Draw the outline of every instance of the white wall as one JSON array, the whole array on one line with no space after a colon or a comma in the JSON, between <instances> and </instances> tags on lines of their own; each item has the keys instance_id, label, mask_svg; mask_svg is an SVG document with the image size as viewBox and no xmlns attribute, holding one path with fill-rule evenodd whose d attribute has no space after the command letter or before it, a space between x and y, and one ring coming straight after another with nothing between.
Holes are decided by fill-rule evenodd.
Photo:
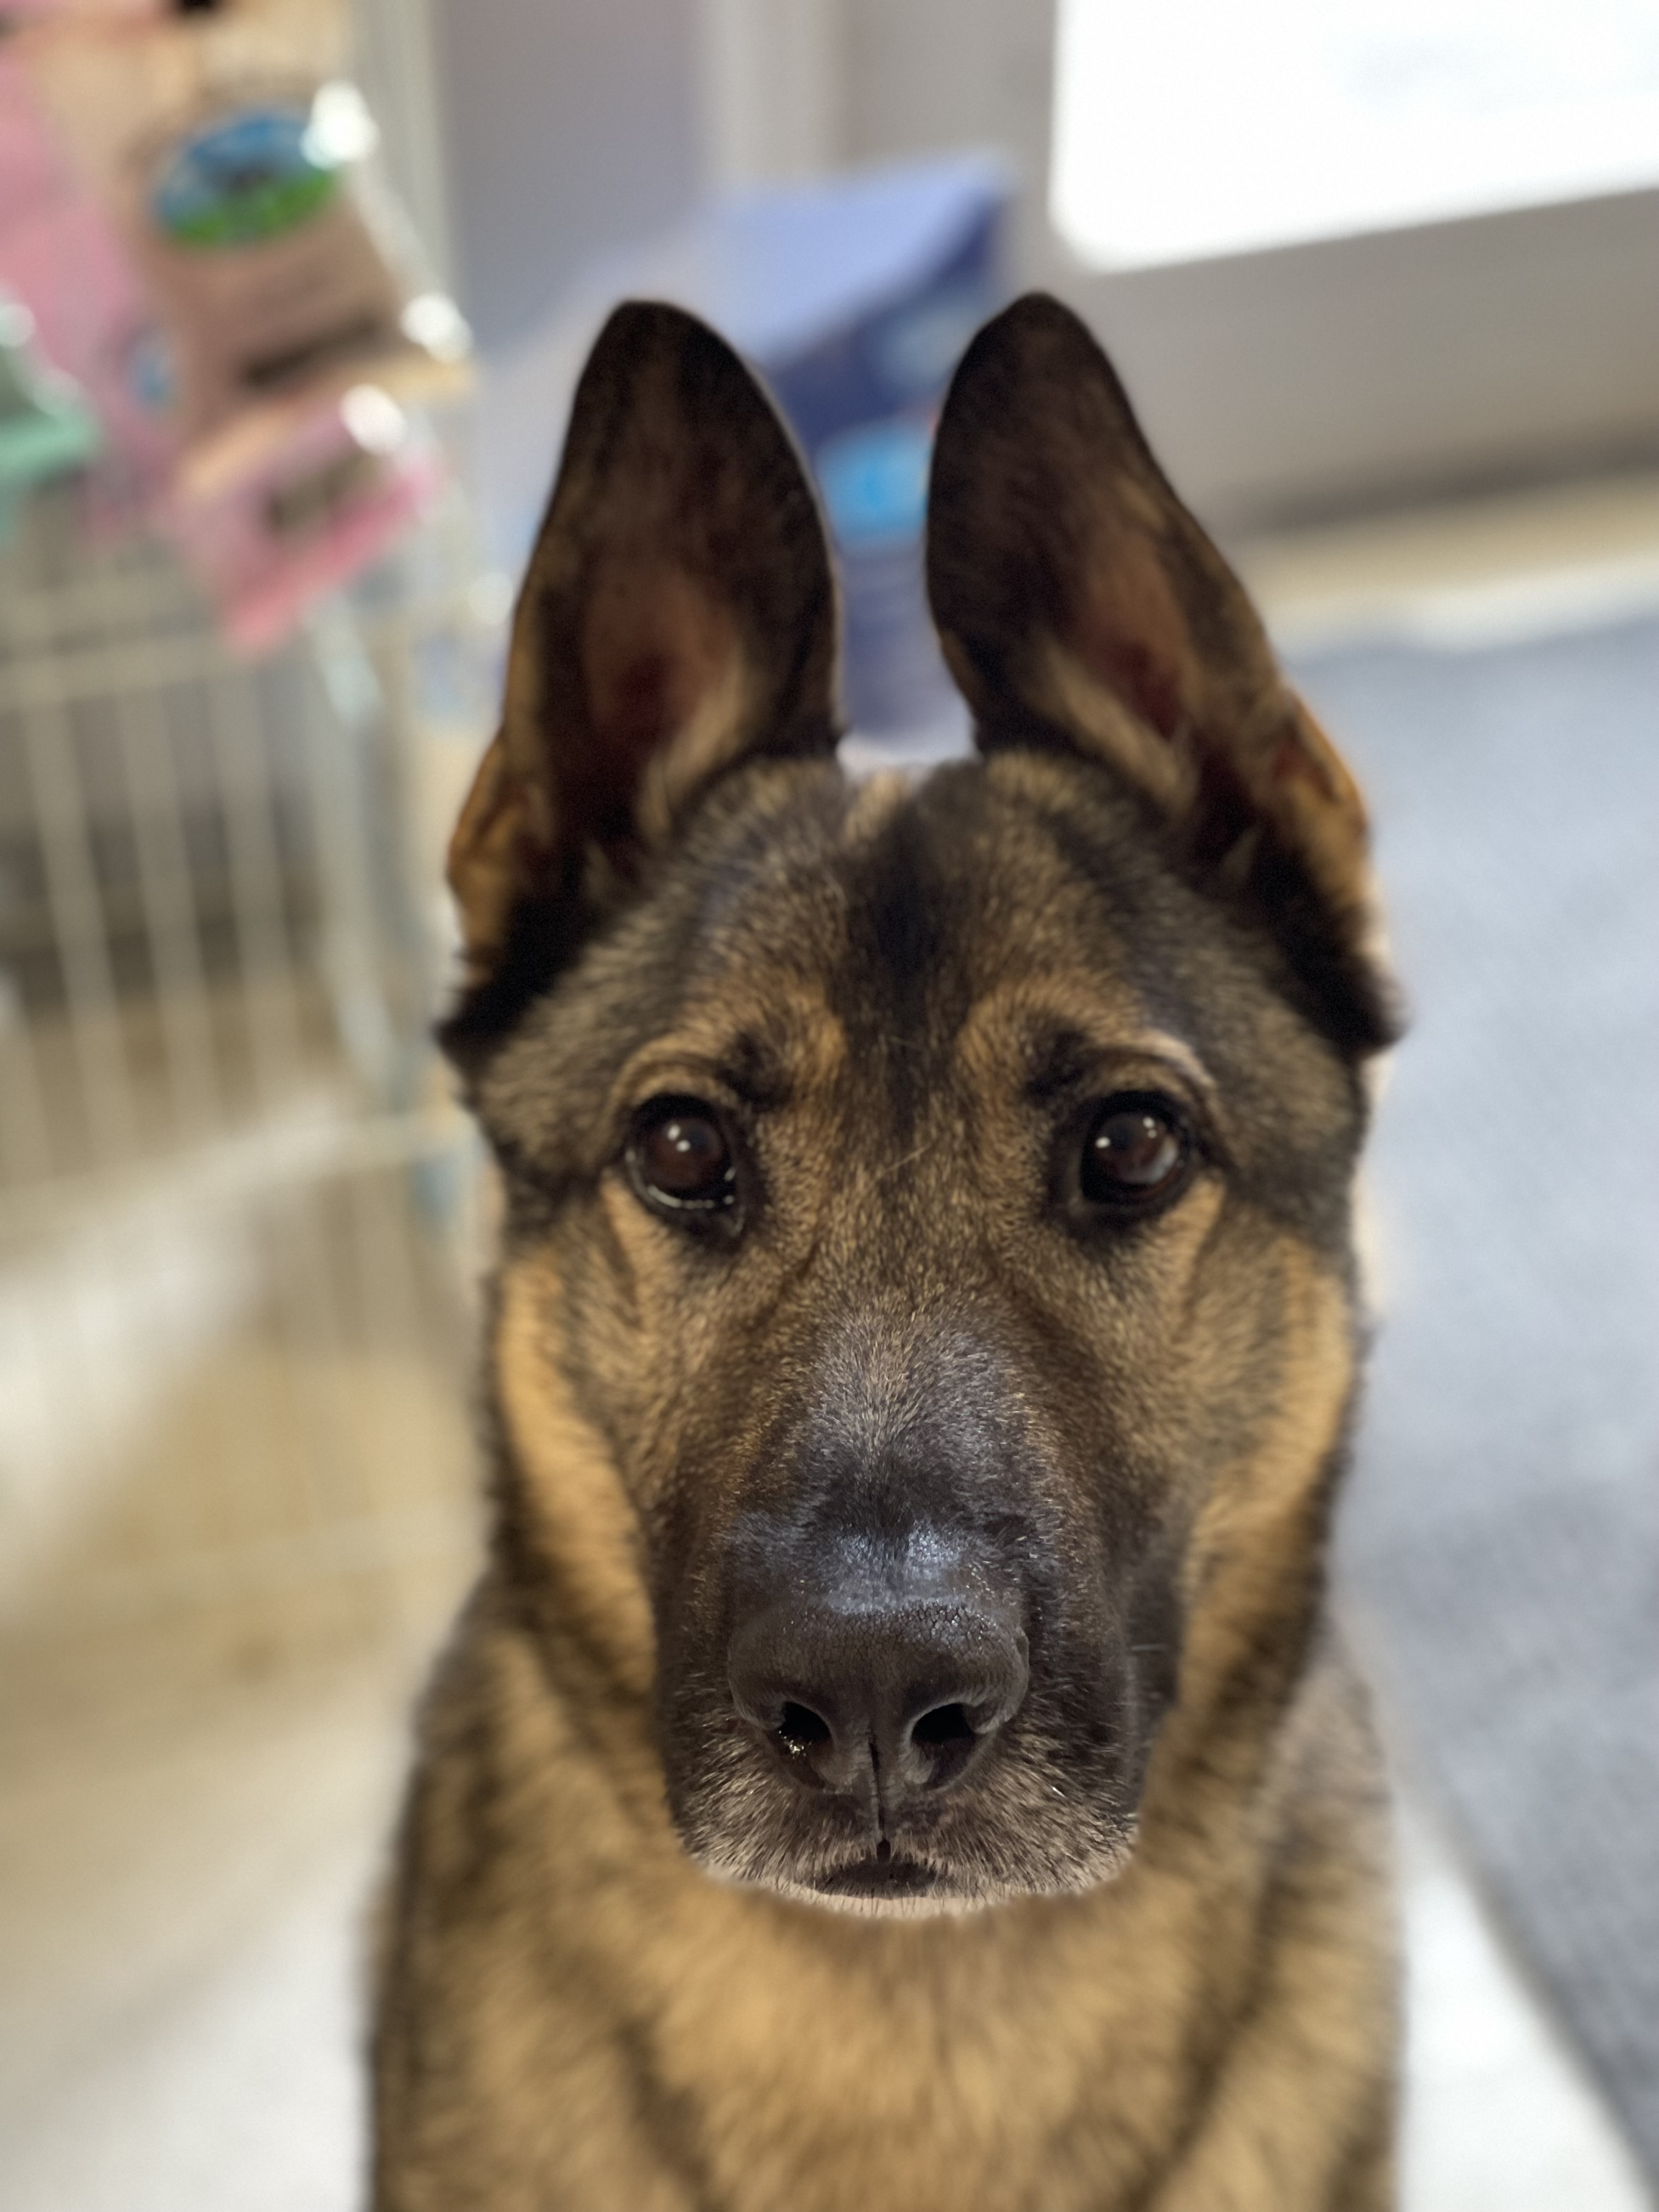
<instances>
[{"instance_id":1,"label":"white wall","mask_svg":"<svg viewBox=\"0 0 1659 2212\"><path fill-rule=\"evenodd\" d=\"M1653 462L1659 450L1659 192L1648 191L1116 276L1063 270L1056 284L1109 341L1152 435L1176 482L1218 530L1233 531Z\"/></svg>"},{"instance_id":2,"label":"white wall","mask_svg":"<svg viewBox=\"0 0 1659 2212\"><path fill-rule=\"evenodd\" d=\"M670 219L701 186L704 168L700 28L693 0L429 0L436 83L443 118L455 280L461 301L485 349L508 342L538 323L589 256L638 240Z\"/></svg>"}]
</instances>

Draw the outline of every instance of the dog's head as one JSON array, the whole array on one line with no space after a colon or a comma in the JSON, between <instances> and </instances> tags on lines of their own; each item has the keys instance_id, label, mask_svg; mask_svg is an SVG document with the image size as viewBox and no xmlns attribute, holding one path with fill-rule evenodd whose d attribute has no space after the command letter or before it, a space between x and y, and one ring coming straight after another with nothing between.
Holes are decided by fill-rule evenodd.
<instances>
[{"instance_id":1,"label":"dog's head","mask_svg":"<svg viewBox=\"0 0 1659 2212\"><path fill-rule=\"evenodd\" d=\"M1106 359L1066 310L1031 297L987 326L960 367L939 428L929 519L929 589L951 665L975 714L979 760L853 787L836 767L835 594L812 495L769 404L722 342L675 310L626 307L601 336L577 396L562 471L516 611L503 721L457 831L451 861L470 974L446 1036L501 1164L508 1201L493 1379L504 1436L501 1540L597 1711L648 1710L672 1814L690 1853L721 1877L865 1910L929 1910L1092 1885L1124 1862L1159 1720L1173 1704L1247 1710L1307 1616L1355 1358L1347 1208L1364 1111L1363 1060L1389 1036L1388 986L1370 951L1364 811L1340 762L1284 683L1245 594L1157 469Z\"/></svg>"}]
</instances>

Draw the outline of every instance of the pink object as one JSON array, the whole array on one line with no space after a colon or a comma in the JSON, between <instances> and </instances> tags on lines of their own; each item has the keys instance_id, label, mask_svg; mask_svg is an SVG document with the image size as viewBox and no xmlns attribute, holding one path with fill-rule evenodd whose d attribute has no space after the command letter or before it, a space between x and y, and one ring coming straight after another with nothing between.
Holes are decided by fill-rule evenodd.
<instances>
[{"instance_id":1,"label":"pink object","mask_svg":"<svg viewBox=\"0 0 1659 2212\"><path fill-rule=\"evenodd\" d=\"M168 518L168 529L216 605L225 633L240 649L258 653L281 641L314 600L370 564L428 507L443 479L441 456L384 390L368 385L354 387L325 406L311 400L295 405L280 431L268 416L258 428L256 445L240 454L219 441L218 466L211 476L185 471Z\"/></svg>"},{"instance_id":2,"label":"pink object","mask_svg":"<svg viewBox=\"0 0 1659 2212\"><path fill-rule=\"evenodd\" d=\"M36 248L34 283L52 271L76 301L95 269L94 292L113 298L118 265L143 289L175 370L177 438L167 448L173 482L161 520L204 580L234 641L253 649L272 643L314 598L376 556L425 504L441 474L435 448L412 431L400 404L455 396L469 381L470 334L452 301L410 283L396 217L370 166L377 131L358 91L339 74L339 13L333 0L283 0L283 4L121 26L59 20L35 24L15 37L19 72L61 141L106 235L81 233Z\"/></svg>"},{"instance_id":3,"label":"pink object","mask_svg":"<svg viewBox=\"0 0 1659 2212\"><path fill-rule=\"evenodd\" d=\"M79 384L104 426L112 450L92 479L93 513L106 524L149 510L171 472L179 445L167 350L143 289L112 224L73 174L13 52L0 46L0 283L22 301L34 318L37 343L46 358Z\"/></svg>"},{"instance_id":4,"label":"pink object","mask_svg":"<svg viewBox=\"0 0 1659 2212\"><path fill-rule=\"evenodd\" d=\"M171 11L169 0L5 0L3 14L18 22L52 17L106 22L137 21Z\"/></svg>"}]
</instances>

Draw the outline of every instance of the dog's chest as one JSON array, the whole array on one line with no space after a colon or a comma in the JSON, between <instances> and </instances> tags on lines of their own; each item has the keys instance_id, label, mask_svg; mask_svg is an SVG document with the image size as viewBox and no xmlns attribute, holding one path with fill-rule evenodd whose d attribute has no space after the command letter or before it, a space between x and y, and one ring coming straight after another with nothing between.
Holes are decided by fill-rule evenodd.
<instances>
[{"instance_id":1,"label":"dog's chest","mask_svg":"<svg viewBox=\"0 0 1659 2212\"><path fill-rule=\"evenodd\" d=\"M677 1865L641 1886L638 1905L654 1932L630 1964L627 2047L641 2078L640 2109L672 2112L676 2155L690 2154L702 2200L736 2212L815 2212L890 2203L916 2212L1036 2210L1032 2177L1042 2176L1041 2212L1097 2212L1102 2203L1127 2202L1167 2159L1186 2125L1203 2030L1178 1962L1188 1948L1181 1899L1133 1880L1092 1896L925 1923L858 1922L710 1887L695 1870ZM1156 1987L1145 1976L1148 1957L1158 1966ZM1227 1999L1211 1978L1207 2002Z\"/></svg>"}]
</instances>

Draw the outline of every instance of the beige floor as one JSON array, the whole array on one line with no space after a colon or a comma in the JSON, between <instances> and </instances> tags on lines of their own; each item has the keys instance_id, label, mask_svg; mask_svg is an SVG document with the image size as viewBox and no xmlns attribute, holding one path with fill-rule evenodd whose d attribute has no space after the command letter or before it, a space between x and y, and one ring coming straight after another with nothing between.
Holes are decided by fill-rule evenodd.
<instances>
[{"instance_id":1,"label":"beige floor","mask_svg":"<svg viewBox=\"0 0 1659 2212\"><path fill-rule=\"evenodd\" d=\"M1248 541L1232 549L1239 568L1281 646L1293 651L1357 635L1389 634L1456 647L1610 621L1659 606L1659 474L1633 474L1493 495L1457 507L1310 529Z\"/></svg>"},{"instance_id":2,"label":"beige floor","mask_svg":"<svg viewBox=\"0 0 1659 2212\"><path fill-rule=\"evenodd\" d=\"M362 2131L357 2068L363 1919L397 1784L405 1671L381 1658L329 1674L288 1674L192 1705L111 1700L98 1726L10 1744L0 1838L0 2203L22 2212L332 2212L356 2203Z\"/></svg>"}]
</instances>

